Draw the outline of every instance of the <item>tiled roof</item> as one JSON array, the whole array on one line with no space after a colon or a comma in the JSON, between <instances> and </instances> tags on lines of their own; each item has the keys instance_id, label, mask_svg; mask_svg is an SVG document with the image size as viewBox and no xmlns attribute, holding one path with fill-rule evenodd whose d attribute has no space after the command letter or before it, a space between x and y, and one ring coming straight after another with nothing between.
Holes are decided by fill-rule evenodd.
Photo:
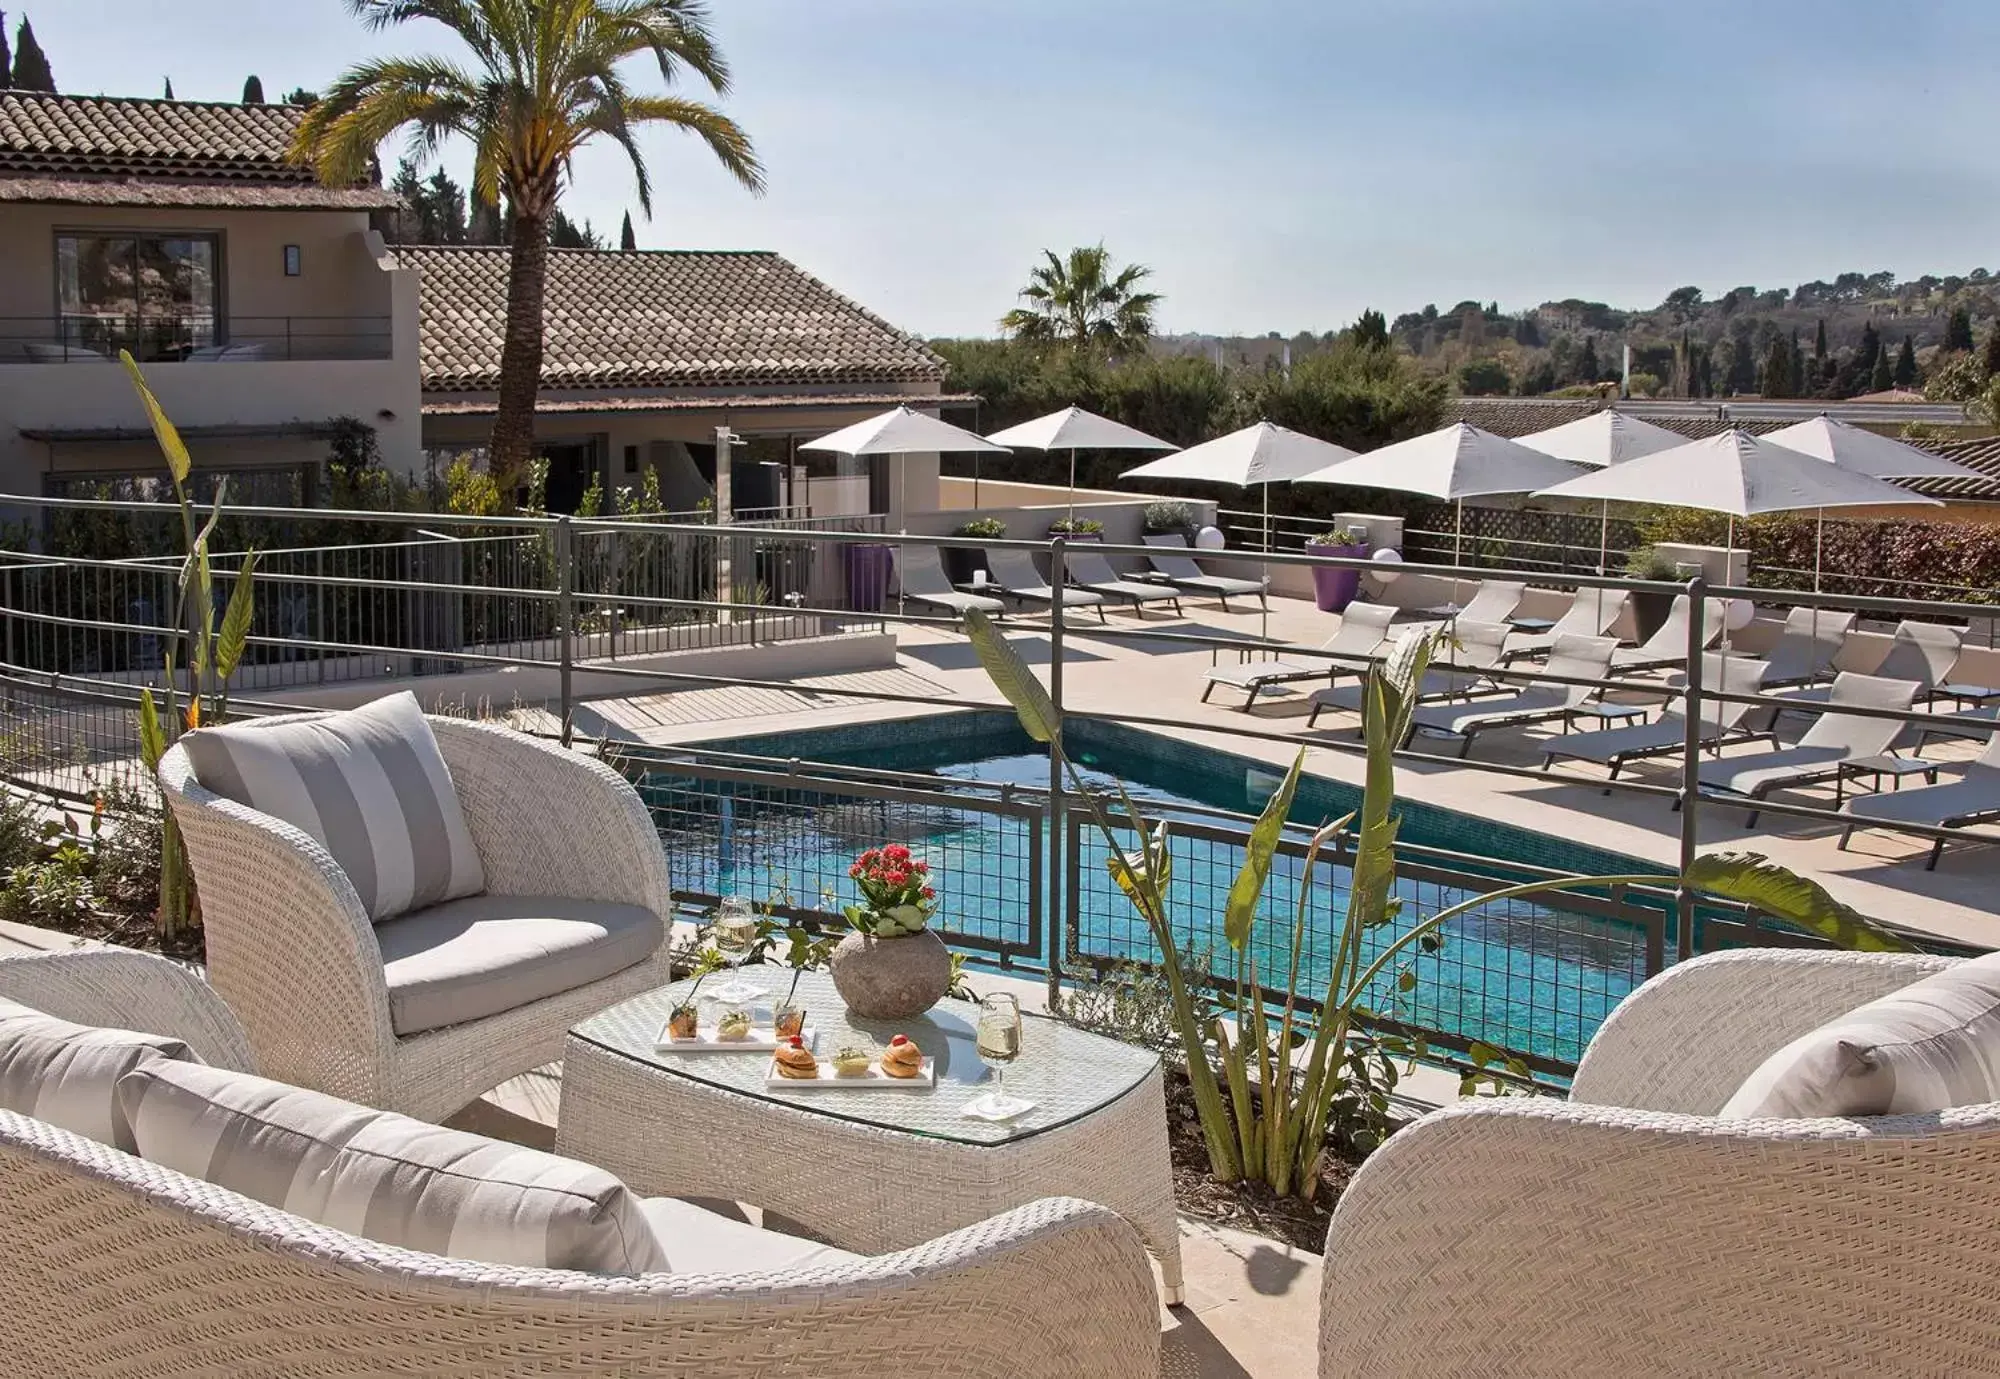
<instances>
[{"instance_id":1,"label":"tiled roof","mask_svg":"<svg viewBox=\"0 0 2000 1379\"><path fill-rule=\"evenodd\" d=\"M978 394L964 393L925 395L866 393L825 394L637 396L618 395L590 398L562 398L538 397L535 409L539 414L632 413L857 407L887 408L905 404L920 408L967 405L981 400ZM420 408L424 416L487 416L497 413L497 402L448 399L424 402Z\"/></svg>"},{"instance_id":2,"label":"tiled roof","mask_svg":"<svg viewBox=\"0 0 2000 1379\"><path fill-rule=\"evenodd\" d=\"M2000 501L2000 435L1981 438L1920 444L1924 448L1990 477L1982 478L1935 478L1902 481L1906 487L1933 497L1965 500Z\"/></svg>"},{"instance_id":3,"label":"tiled roof","mask_svg":"<svg viewBox=\"0 0 2000 1379\"><path fill-rule=\"evenodd\" d=\"M945 363L926 347L775 254L766 252L634 251L550 250L544 312L543 386L554 388L744 386L942 381ZM481 391L497 387L504 329L509 252L505 247L398 247L398 260L420 269L422 382L428 390Z\"/></svg>"},{"instance_id":4,"label":"tiled roof","mask_svg":"<svg viewBox=\"0 0 2000 1379\"><path fill-rule=\"evenodd\" d=\"M1606 404L1596 399L1526 399L1499 397L1467 397L1455 399L1448 409L1447 421L1462 421L1495 434L1511 439L1575 421L1601 409Z\"/></svg>"},{"instance_id":5,"label":"tiled roof","mask_svg":"<svg viewBox=\"0 0 2000 1379\"><path fill-rule=\"evenodd\" d=\"M286 153L303 111L288 105L244 105L0 91L0 199L98 205L324 207L364 209L397 205L395 196L377 187L322 188L312 170L287 162Z\"/></svg>"}]
</instances>

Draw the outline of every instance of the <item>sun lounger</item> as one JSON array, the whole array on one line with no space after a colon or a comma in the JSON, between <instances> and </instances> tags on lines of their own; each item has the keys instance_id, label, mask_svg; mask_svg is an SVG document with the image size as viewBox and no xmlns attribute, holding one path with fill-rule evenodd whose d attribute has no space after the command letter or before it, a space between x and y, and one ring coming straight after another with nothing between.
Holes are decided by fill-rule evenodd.
<instances>
[{"instance_id":1,"label":"sun lounger","mask_svg":"<svg viewBox=\"0 0 2000 1379\"><path fill-rule=\"evenodd\" d=\"M1898 624L1888 654L1869 674L1877 678L1914 681L1917 685L1916 701L1921 703L1933 697L1960 656L1961 642L1958 629L1939 624L1905 621ZM1797 705L1829 703L1830 690L1826 685L1793 689L1771 696L1776 703L1768 723L1774 729L1780 717Z\"/></svg>"},{"instance_id":2,"label":"sun lounger","mask_svg":"<svg viewBox=\"0 0 2000 1379\"><path fill-rule=\"evenodd\" d=\"M1267 593L1263 581L1210 575L1204 573L1189 553L1184 538L1174 535L1149 535L1144 538L1146 544L1155 549L1148 557L1155 570L1171 585L1189 593L1201 593L1217 597L1226 611L1228 597L1255 595L1268 606Z\"/></svg>"},{"instance_id":3,"label":"sun lounger","mask_svg":"<svg viewBox=\"0 0 2000 1379\"><path fill-rule=\"evenodd\" d=\"M1093 607L1102 621L1107 621L1103 608L1103 595L1084 589L1074 588L1054 589L1040 573L1026 547L988 547L984 550L990 575L1004 594L1020 601L1053 604L1059 595L1065 607Z\"/></svg>"},{"instance_id":4,"label":"sun lounger","mask_svg":"<svg viewBox=\"0 0 2000 1379\"><path fill-rule=\"evenodd\" d=\"M1826 609L1794 607L1789 613L1779 640L1764 657L1769 667L1763 682L1766 688L1803 685L1831 675L1834 659L1857 618L1853 613Z\"/></svg>"},{"instance_id":5,"label":"sun lounger","mask_svg":"<svg viewBox=\"0 0 2000 1379\"><path fill-rule=\"evenodd\" d=\"M1967 764L1963 777L1949 783L1858 797L1845 802L1844 812L1858 820L1845 828L1839 846L1844 850L1856 828L1880 825L1892 828L1901 823L1944 828L1960 827L2000 817L2000 735L1994 735L1980 756ZM1946 840L1935 837L1925 869L1935 870Z\"/></svg>"},{"instance_id":6,"label":"sun lounger","mask_svg":"<svg viewBox=\"0 0 2000 1379\"><path fill-rule=\"evenodd\" d=\"M1320 648L1321 655L1310 661L1260 660L1211 669L1201 700L1205 703L1218 685L1240 689L1247 695L1241 709L1247 712L1263 688L1282 682L1312 679L1330 679L1341 673L1362 673L1378 659L1397 609L1390 606L1355 602L1342 613L1340 627Z\"/></svg>"},{"instance_id":7,"label":"sun lounger","mask_svg":"<svg viewBox=\"0 0 2000 1379\"><path fill-rule=\"evenodd\" d=\"M1982 741L1992 738L2000 727L2000 706L1989 706L1950 714L1934 714L1916 726L1917 742L1913 752L1920 756L1933 737L1955 738Z\"/></svg>"},{"instance_id":8,"label":"sun lounger","mask_svg":"<svg viewBox=\"0 0 2000 1379\"><path fill-rule=\"evenodd\" d=\"M1545 771L1559 758L1608 766L1610 779L1616 780L1624 764L1633 760L1678 752L1685 747L1687 725L1684 706L1678 702L1669 706L1658 720L1629 726L1561 736L1542 743ZM1757 694L1766 670L1766 662L1745 657L1705 653L1703 660L1704 687L1718 687L1729 693L1749 695ZM1702 702L1697 744L1709 748L1734 739L1752 740L1769 734L1745 732L1741 724L1754 705L1716 701Z\"/></svg>"},{"instance_id":9,"label":"sun lounger","mask_svg":"<svg viewBox=\"0 0 2000 1379\"><path fill-rule=\"evenodd\" d=\"M1611 668L1614 674L1624 675L1686 665L1688 643L1689 597L1681 594L1674 599L1668 620L1640 646L1619 649L1612 658ZM1719 600L1705 600L1702 646L1707 647L1719 639L1725 624L1725 605Z\"/></svg>"},{"instance_id":10,"label":"sun lounger","mask_svg":"<svg viewBox=\"0 0 2000 1379\"><path fill-rule=\"evenodd\" d=\"M1834 781L1838 803L1846 777L1866 768L1859 763L1885 755L1906 726L1897 720L1839 713L1841 706L1901 711L1910 708L1920 687L1917 682L1842 672L1828 690L1829 711L1821 713L1795 746L1759 756L1729 758L1700 765L1699 786L1705 791L1760 800L1774 790ZM1754 826L1759 811L1750 810L1745 826Z\"/></svg>"},{"instance_id":11,"label":"sun lounger","mask_svg":"<svg viewBox=\"0 0 2000 1379\"><path fill-rule=\"evenodd\" d=\"M1552 648L1556 638L1563 636L1597 637L1603 634L1620 615L1628 599L1627 591L1581 588L1576 591L1570 606L1549 630L1542 632L1517 631L1508 636L1503 655L1508 660L1544 654Z\"/></svg>"},{"instance_id":12,"label":"sun lounger","mask_svg":"<svg viewBox=\"0 0 2000 1379\"><path fill-rule=\"evenodd\" d=\"M1529 726L1541 722L1566 718L1598 690L1590 685L1531 684L1516 694L1457 706L1443 705L1419 706L1412 715L1412 731L1460 739L1459 757L1467 756L1477 735L1493 728ZM1557 640L1545 669L1551 675L1580 679L1601 679L1606 676L1616 644L1614 638L1565 636Z\"/></svg>"},{"instance_id":13,"label":"sun lounger","mask_svg":"<svg viewBox=\"0 0 2000 1379\"><path fill-rule=\"evenodd\" d=\"M1143 605L1155 602L1171 602L1176 615L1181 614L1180 591L1172 585L1122 579L1102 554L1071 546L1066 550L1065 561L1070 583L1108 598L1128 600L1137 612L1143 613Z\"/></svg>"},{"instance_id":14,"label":"sun lounger","mask_svg":"<svg viewBox=\"0 0 2000 1379\"><path fill-rule=\"evenodd\" d=\"M1497 667L1509 628L1503 623L1483 623L1460 620L1451 625L1451 640L1439 649L1433 668L1427 670L1418 688L1419 701L1468 697L1476 688L1493 683L1482 671ZM1360 714L1365 700L1366 684L1353 684L1316 690L1311 694L1312 709L1306 727L1315 727L1320 714L1328 710ZM1408 626L1397 629L1397 636L1423 635L1422 631Z\"/></svg>"},{"instance_id":15,"label":"sun lounger","mask_svg":"<svg viewBox=\"0 0 2000 1379\"><path fill-rule=\"evenodd\" d=\"M960 614L972 609L1004 617L1005 605L997 599L964 593L953 588L943 569L937 547L925 545L905 545L894 549L894 559L901 598L909 601L947 609Z\"/></svg>"},{"instance_id":16,"label":"sun lounger","mask_svg":"<svg viewBox=\"0 0 2000 1379\"><path fill-rule=\"evenodd\" d=\"M1504 624L1523 598L1526 588L1525 583L1490 579L1482 581L1473 596L1463 607L1453 611L1442 609L1427 609L1426 613L1441 617L1444 623L1469 622L1493 624Z\"/></svg>"}]
</instances>

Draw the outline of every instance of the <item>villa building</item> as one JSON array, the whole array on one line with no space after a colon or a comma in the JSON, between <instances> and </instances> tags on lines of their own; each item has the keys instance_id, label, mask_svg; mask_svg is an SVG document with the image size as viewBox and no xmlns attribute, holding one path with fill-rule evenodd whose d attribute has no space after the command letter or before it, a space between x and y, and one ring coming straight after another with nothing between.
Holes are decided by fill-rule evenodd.
<instances>
[{"instance_id":1,"label":"villa building","mask_svg":"<svg viewBox=\"0 0 2000 1379\"><path fill-rule=\"evenodd\" d=\"M114 357L129 349L189 442L198 469L242 475L235 492L279 502L290 492L305 500L331 441L357 423L371 429L384 464L409 473L484 444L496 406L508 251L493 247L434 248L394 243L399 200L381 186L326 187L284 156L301 114L297 108L0 92L0 492L64 495L82 482L160 472L151 434ZM920 343L773 253L552 251L547 294L544 373L537 425L549 463L549 506L572 508L595 479L608 491L657 471L668 506L686 510L713 496L718 429L727 429L736 509L807 506L842 513L936 506L936 460L912 462L892 494L879 463L798 459L795 444L901 402L939 404L945 365Z\"/></svg>"}]
</instances>

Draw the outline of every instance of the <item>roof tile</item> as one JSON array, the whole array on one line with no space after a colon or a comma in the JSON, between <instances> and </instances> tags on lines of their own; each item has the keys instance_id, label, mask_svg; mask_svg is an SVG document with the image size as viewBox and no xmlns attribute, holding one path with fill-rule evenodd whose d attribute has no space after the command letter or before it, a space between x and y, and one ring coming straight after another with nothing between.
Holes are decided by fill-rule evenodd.
<instances>
[{"instance_id":1,"label":"roof tile","mask_svg":"<svg viewBox=\"0 0 2000 1379\"><path fill-rule=\"evenodd\" d=\"M21 174L61 177L145 177L313 184L314 172L286 161L286 151L303 111L290 105L242 105L108 97L76 97L6 90L0 93L0 175Z\"/></svg>"},{"instance_id":2,"label":"roof tile","mask_svg":"<svg viewBox=\"0 0 2000 1379\"><path fill-rule=\"evenodd\" d=\"M543 387L566 388L941 382L946 366L929 349L774 253L748 251L610 251L550 250L544 309ZM400 262L420 269L423 384L430 391L488 391L498 384L505 318L509 251L504 247L405 247L396 250Z\"/></svg>"}]
</instances>

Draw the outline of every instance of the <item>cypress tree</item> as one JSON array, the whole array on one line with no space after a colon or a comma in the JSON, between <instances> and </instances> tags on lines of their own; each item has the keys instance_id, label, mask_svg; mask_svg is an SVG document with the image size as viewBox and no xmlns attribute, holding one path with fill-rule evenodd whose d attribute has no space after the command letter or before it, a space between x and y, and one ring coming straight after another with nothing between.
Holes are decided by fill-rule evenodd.
<instances>
[{"instance_id":1,"label":"cypress tree","mask_svg":"<svg viewBox=\"0 0 2000 1379\"><path fill-rule=\"evenodd\" d=\"M1594 384L1599 380L1600 369L1593 339L1586 335L1578 361L1577 370L1579 383Z\"/></svg>"},{"instance_id":2,"label":"cypress tree","mask_svg":"<svg viewBox=\"0 0 2000 1379\"><path fill-rule=\"evenodd\" d=\"M48 59L37 40L29 20L24 14L15 36L11 83L14 89L55 93L56 87Z\"/></svg>"},{"instance_id":3,"label":"cypress tree","mask_svg":"<svg viewBox=\"0 0 2000 1379\"><path fill-rule=\"evenodd\" d=\"M1797 331L1794 330L1789 343L1788 351L1790 374L1794 397L1807 396L1810 390L1810 379Z\"/></svg>"},{"instance_id":4,"label":"cypress tree","mask_svg":"<svg viewBox=\"0 0 2000 1379\"><path fill-rule=\"evenodd\" d=\"M1989 378L2000 376L2000 317L1996 317L1994 324L1988 335L1983 354L1983 366Z\"/></svg>"},{"instance_id":5,"label":"cypress tree","mask_svg":"<svg viewBox=\"0 0 2000 1379\"><path fill-rule=\"evenodd\" d=\"M164 79L163 100L172 101L175 97L170 75Z\"/></svg>"},{"instance_id":6,"label":"cypress tree","mask_svg":"<svg viewBox=\"0 0 2000 1379\"><path fill-rule=\"evenodd\" d=\"M242 91L241 103L247 105L261 105L265 103L265 97L260 78L253 73L247 78Z\"/></svg>"},{"instance_id":7,"label":"cypress tree","mask_svg":"<svg viewBox=\"0 0 2000 1379\"><path fill-rule=\"evenodd\" d=\"M1893 377L1895 385L1900 388L1909 388L1917 381L1917 366L1912 335L1906 334L1898 353L1894 368Z\"/></svg>"},{"instance_id":8,"label":"cypress tree","mask_svg":"<svg viewBox=\"0 0 2000 1379\"><path fill-rule=\"evenodd\" d=\"M1869 381L1869 391L1880 392L1888 390L1893 385L1893 374L1887 351L1878 348Z\"/></svg>"},{"instance_id":9,"label":"cypress tree","mask_svg":"<svg viewBox=\"0 0 2000 1379\"><path fill-rule=\"evenodd\" d=\"M1823 366L1828 354L1827 336L1823 317L1816 321L1816 331L1813 358L1816 367Z\"/></svg>"},{"instance_id":10,"label":"cypress tree","mask_svg":"<svg viewBox=\"0 0 2000 1379\"><path fill-rule=\"evenodd\" d=\"M1859 370L1865 373L1872 373L1882 354L1880 337L1871 320L1865 324L1856 357Z\"/></svg>"},{"instance_id":11,"label":"cypress tree","mask_svg":"<svg viewBox=\"0 0 2000 1379\"><path fill-rule=\"evenodd\" d=\"M1969 351L1974 348L1970 316L1967 308L1961 305L1953 309L1948 316L1944 344L1944 348L1947 352L1961 350Z\"/></svg>"},{"instance_id":12,"label":"cypress tree","mask_svg":"<svg viewBox=\"0 0 2000 1379\"><path fill-rule=\"evenodd\" d=\"M637 250L636 238L629 210L624 213L621 228L620 245L621 251L630 252Z\"/></svg>"},{"instance_id":13,"label":"cypress tree","mask_svg":"<svg viewBox=\"0 0 2000 1379\"><path fill-rule=\"evenodd\" d=\"M12 56L5 29L5 11L0 9L0 90L7 89L11 84Z\"/></svg>"},{"instance_id":14,"label":"cypress tree","mask_svg":"<svg viewBox=\"0 0 2000 1379\"><path fill-rule=\"evenodd\" d=\"M1790 351L1784 340L1775 338L1770 342L1761 372L1759 390L1764 397L1778 399L1792 397L1793 391L1789 377L1790 367Z\"/></svg>"}]
</instances>

